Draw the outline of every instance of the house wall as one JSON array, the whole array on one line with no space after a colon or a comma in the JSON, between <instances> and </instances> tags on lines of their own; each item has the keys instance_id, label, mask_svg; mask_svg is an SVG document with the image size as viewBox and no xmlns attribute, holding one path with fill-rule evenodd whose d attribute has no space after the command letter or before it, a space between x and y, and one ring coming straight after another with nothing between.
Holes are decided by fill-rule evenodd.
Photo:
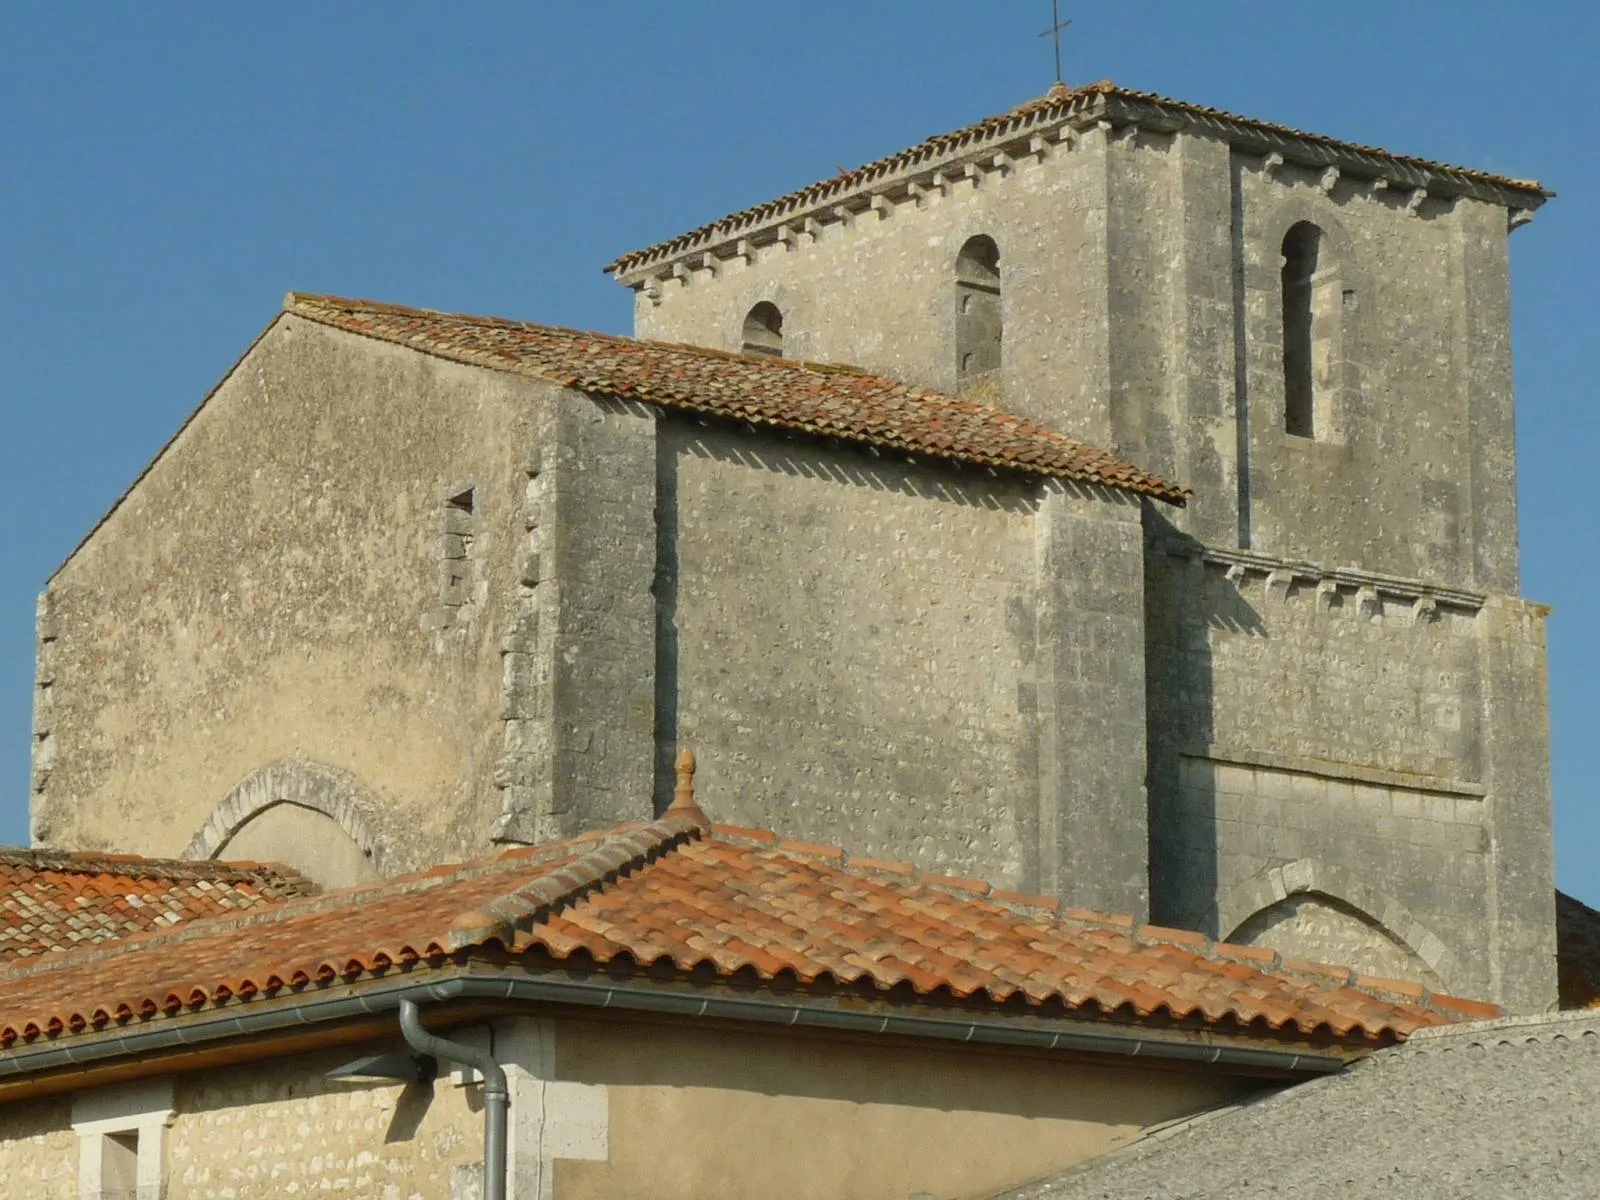
<instances>
[{"instance_id":1,"label":"house wall","mask_svg":"<svg viewBox=\"0 0 1600 1200\"><path fill-rule=\"evenodd\" d=\"M49 582L41 601L32 831L38 844L174 855L184 851L223 801L237 793L231 816L242 821L260 805L289 799L333 818L328 837L363 824L373 853L389 871L482 851L499 801L490 777L501 748L501 644L523 530L521 447L532 447L540 393L512 377L457 365L285 316L276 321L120 504ZM446 502L465 485L476 485L474 515ZM271 838L251 851L292 859L296 836L275 855ZM339 864L304 862L314 876ZM225 854L220 828L207 844Z\"/></svg>"},{"instance_id":2,"label":"house wall","mask_svg":"<svg viewBox=\"0 0 1600 1200\"><path fill-rule=\"evenodd\" d=\"M457 1200L473 1194L466 1186L480 1174L483 1122L465 1090L445 1080L430 1092L417 1086L332 1084L323 1072L384 1047L295 1056L216 1071L172 1077L172 1116L165 1130L165 1200L228 1196L236 1200L271 1200L294 1195L362 1196L380 1200ZM114 1089L89 1090L77 1096L0 1105L0 1199L19 1200L47 1197L79 1200L79 1137L72 1130L74 1107Z\"/></svg>"},{"instance_id":3,"label":"house wall","mask_svg":"<svg viewBox=\"0 0 1600 1200\"><path fill-rule=\"evenodd\" d=\"M644 1195L691 1200L738 1200L756 1194L824 1200L901 1200L917 1194L974 1199L1105 1153L1155 1124L1244 1096L1260 1085L1201 1066L1164 1068L921 1042L903 1043L681 1024L524 1018L494 1022L495 1055L507 1067L512 1099L508 1161L512 1194L523 1200L579 1200ZM446 1067L432 1086L328 1082L325 1072L364 1055L398 1049L398 1041L286 1057L47 1099L0 1105L0 1200L78 1197L80 1145L71 1125L79 1110L114 1114L120 1092L165 1091L165 1200L226 1196L241 1200L298 1195L465 1200L481 1194L482 1099L476 1076ZM489 1026L477 1023L450 1032L457 1039L487 1046Z\"/></svg>"},{"instance_id":4,"label":"house wall","mask_svg":"<svg viewBox=\"0 0 1600 1200\"><path fill-rule=\"evenodd\" d=\"M982 1196L1106 1152L1155 1123L1237 1097L1250 1089L1246 1082L1214 1075L1146 1070L928 1046L909 1047L688 1029L598 1026L573 1023L557 1034L556 1061L561 1077L605 1087L609 1117L609 1157L603 1162L557 1161L554 1200L640 1195L699 1200L778 1194L798 1200L897 1200L924 1193L956 1200Z\"/></svg>"}]
</instances>

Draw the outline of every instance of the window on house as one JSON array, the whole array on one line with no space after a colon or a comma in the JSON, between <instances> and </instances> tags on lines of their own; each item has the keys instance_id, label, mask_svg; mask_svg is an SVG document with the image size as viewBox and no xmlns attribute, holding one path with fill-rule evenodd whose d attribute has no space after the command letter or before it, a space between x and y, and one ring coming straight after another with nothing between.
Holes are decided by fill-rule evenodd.
<instances>
[{"instance_id":1,"label":"window on house","mask_svg":"<svg viewBox=\"0 0 1600 1200\"><path fill-rule=\"evenodd\" d=\"M72 1109L72 1126L79 1139L78 1197L82 1200L156 1200L166 1193L165 1136L174 1115L171 1080L159 1079L86 1091L75 1098Z\"/></svg>"},{"instance_id":2,"label":"window on house","mask_svg":"<svg viewBox=\"0 0 1600 1200\"><path fill-rule=\"evenodd\" d=\"M743 327L743 351L781 357L783 352L783 317L781 311L771 302L764 301L755 305L746 316Z\"/></svg>"},{"instance_id":3,"label":"window on house","mask_svg":"<svg viewBox=\"0 0 1600 1200\"><path fill-rule=\"evenodd\" d=\"M1287 232L1282 247L1283 362L1285 393L1285 428L1287 433L1308 438L1316 436L1316 355L1315 286L1323 238L1321 230L1313 224L1303 222L1295 225Z\"/></svg>"},{"instance_id":4,"label":"window on house","mask_svg":"<svg viewBox=\"0 0 1600 1200\"><path fill-rule=\"evenodd\" d=\"M958 386L962 388L993 378L1001 366L1002 322L999 250L994 240L985 234L969 238L961 249L956 262L956 345Z\"/></svg>"}]
</instances>

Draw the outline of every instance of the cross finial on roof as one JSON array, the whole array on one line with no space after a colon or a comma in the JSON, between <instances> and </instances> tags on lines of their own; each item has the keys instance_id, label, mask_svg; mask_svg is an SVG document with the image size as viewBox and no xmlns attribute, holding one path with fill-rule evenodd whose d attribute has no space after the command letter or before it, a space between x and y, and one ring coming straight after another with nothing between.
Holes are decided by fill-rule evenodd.
<instances>
[{"instance_id":1,"label":"cross finial on roof","mask_svg":"<svg viewBox=\"0 0 1600 1200\"><path fill-rule=\"evenodd\" d=\"M1071 25L1071 20L1063 22L1059 16L1059 0L1052 0L1052 11L1053 23L1051 27L1038 36L1043 37L1052 37L1054 41L1055 81L1057 86L1063 85L1061 59L1060 38L1061 32Z\"/></svg>"}]
</instances>

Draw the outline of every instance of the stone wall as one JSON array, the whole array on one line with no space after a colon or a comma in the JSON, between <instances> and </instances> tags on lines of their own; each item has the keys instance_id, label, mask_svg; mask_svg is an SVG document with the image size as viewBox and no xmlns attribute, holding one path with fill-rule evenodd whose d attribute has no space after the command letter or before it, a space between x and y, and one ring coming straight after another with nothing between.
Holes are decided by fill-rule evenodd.
<instances>
[{"instance_id":1,"label":"stone wall","mask_svg":"<svg viewBox=\"0 0 1600 1200\"><path fill-rule=\"evenodd\" d=\"M1380 973L1403 956L1413 964L1406 973L1463 994L1491 996L1517 1008L1538 1009L1553 995L1552 946L1536 936L1554 928L1542 913L1551 902L1547 736L1543 718L1542 623L1532 606L1395 579L1190 547L1191 553L1153 552L1148 564L1151 870L1154 914L1163 922L1252 938L1271 930L1285 946L1304 933L1303 953L1353 960ZM1351 910L1368 928L1339 955L1333 934L1354 928L1323 911L1307 918L1308 897L1326 909ZM1514 838L1520 873L1504 888L1495 881L1507 837ZM1509 693L1527 698L1521 707L1494 701Z\"/></svg>"},{"instance_id":2,"label":"stone wall","mask_svg":"<svg viewBox=\"0 0 1600 1200\"><path fill-rule=\"evenodd\" d=\"M670 751L681 741L698 752L700 802L717 818L1017 886L1062 888L1077 902L1144 911L1141 532L1138 505L1113 493L994 479L980 473L918 467L855 452L664 421L660 455L663 522L658 647L659 805L670 797Z\"/></svg>"},{"instance_id":3,"label":"stone wall","mask_svg":"<svg viewBox=\"0 0 1600 1200\"><path fill-rule=\"evenodd\" d=\"M501 748L499 655L522 529L523 448L531 449L541 393L519 380L332 331L287 315L273 324L113 512L51 580L41 602L33 821L39 844L176 855L208 824L218 806L266 764L290 760L345 773L364 789L392 870L482 851L499 801L489 776Z\"/></svg>"},{"instance_id":4,"label":"stone wall","mask_svg":"<svg viewBox=\"0 0 1600 1200\"><path fill-rule=\"evenodd\" d=\"M955 177L938 187L903 192L850 219L829 223L723 261L716 272L696 271L639 291L634 309L637 336L738 350L748 310L761 301L774 302L783 314L783 352L786 357L848 363L946 392L957 393L957 259L968 237L987 234L999 246L1004 344L998 385L992 393L1003 408L1037 418L1101 446L1109 444L1106 359L1105 137L1091 130L1075 146L1055 145L1039 156Z\"/></svg>"}]
</instances>

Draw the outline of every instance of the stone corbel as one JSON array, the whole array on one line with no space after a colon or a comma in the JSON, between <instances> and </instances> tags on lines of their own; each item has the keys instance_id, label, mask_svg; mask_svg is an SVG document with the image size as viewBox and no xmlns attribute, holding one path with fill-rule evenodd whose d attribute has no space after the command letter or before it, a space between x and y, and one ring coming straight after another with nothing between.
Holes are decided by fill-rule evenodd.
<instances>
[{"instance_id":1,"label":"stone corbel","mask_svg":"<svg viewBox=\"0 0 1600 1200\"><path fill-rule=\"evenodd\" d=\"M1278 170L1284 165L1284 159L1281 153L1273 151L1263 156L1261 163L1261 172L1269 178L1273 178Z\"/></svg>"},{"instance_id":2,"label":"stone corbel","mask_svg":"<svg viewBox=\"0 0 1600 1200\"><path fill-rule=\"evenodd\" d=\"M1014 159L1006 152L1002 150L996 152L990 161L992 168L1003 176L1014 168Z\"/></svg>"},{"instance_id":3,"label":"stone corbel","mask_svg":"<svg viewBox=\"0 0 1600 1200\"><path fill-rule=\"evenodd\" d=\"M796 246L797 238L795 230L790 226L786 224L778 227L776 234L777 243L783 247L786 252L794 250Z\"/></svg>"},{"instance_id":4,"label":"stone corbel","mask_svg":"<svg viewBox=\"0 0 1600 1200\"><path fill-rule=\"evenodd\" d=\"M720 263L712 249L708 248L703 254L698 262L697 267L707 272L711 277L716 278L720 273Z\"/></svg>"},{"instance_id":5,"label":"stone corbel","mask_svg":"<svg viewBox=\"0 0 1600 1200\"><path fill-rule=\"evenodd\" d=\"M749 238L741 238L736 241L734 257L743 261L748 266L754 263L754 250Z\"/></svg>"},{"instance_id":6,"label":"stone corbel","mask_svg":"<svg viewBox=\"0 0 1600 1200\"><path fill-rule=\"evenodd\" d=\"M1318 187L1324 194L1331 195L1340 180L1341 174L1338 166L1329 166L1321 174L1318 180Z\"/></svg>"},{"instance_id":7,"label":"stone corbel","mask_svg":"<svg viewBox=\"0 0 1600 1200\"><path fill-rule=\"evenodd\" d=\"M1243 589L1248 573L1246 567L1241 563L1230 564L1225 574L1226 579L1237 588Z\"/></svg>"},{"instance_id":8,"label":"stone corbel","mask_svg":"<svg viewBox=\"0 0 1600 1200\"><path fill-rule=\"evenodd\" d=\"M1356 595L1358 616L1368 619L1373 619L1382 615L1382 602L1375 588L1368 585L1359 588Z\"/></svg>"},{"instance_id":9,"label":"stone corbel","mask_svg":"<svg viewBox=\"0 0 1600 1200\"><path fill-rule=\"evenodd\" d=\"M1028 146L1028 154L1032 157L1041 161L1047 157L1049 150L1049 143L1043 135L1035 134L1029 137Z\"/></svg>"},{"instance_id":10,"label":"stone corbel","mask_svg":"<svg viewBox=\"0 0 1600 1200\"><path fill-rule=\"evenodd\" d=\"M880 220L887 220L892 215L893 205L886 195L878 193L871 196L870 201L870 210L878 215Z\"/></svg>"},{"instance_id":11,"label":"stone corbel","mask_svg":"<svg viewBox=\"0 0 1600 1200\"><path fill-rule=\"evenodd\" d=\"M943 169L934 173L930 182L930 188L941 197L948 196L953 183L959 176L948 175Z\"/></svg>"},{"instance_id":12,"label":"stone corbel","mask_svg":"<svg viewBox=\"0 0 1600 1200\"><path fill-rule=\"evenodd\" d=\"M837 222L846 229L852 227L856 213L846 204L842 203L834 206L831 210L832 215Z\"/></svg>"},{"instance_id":13,"label":"stone corbel","mask_svg":"<svg viewBox=\"0 0 1600 1200\"><path fill-rule=\"evenodd\" d=\"M1324 579L1318 583L1316 591L1316 607L1318 612L1326 613L1331 611L1339 595L1339 589L1337 583L1332 580Z\"/></svg>"},{"instance_id":14,"label":"stone corbel","mask_svg":"<svg viewBox=\"0 0 1600 1200\"><path fill-rule=\"evenodd\" d=\"M1267 597L1282 603L1287 602L1293 579L1292 573L1284 570L1273 570L1268 574L1266 586Z\"/></svg>"},{"instance_id":15,"label":"stone corbel","mask_svg":"<svg viewBox=\"0 0 1600 1200\"><path fill-rule=\"evenodd\" d=\"M1437 603L1431 595L1423 594L1415 599L1411 608L1411 625L1429 624L1438 619L1438 608Z\"/></svg>"},{"instance_id":16,"label":"stone corbel","mask_svg":"<svg viewBox=\"0 0 1600 1200\"><path fill-rule=\"evenodd\" d=\"M821 238L822 228L821 223L813 216L807 216L802 221L801 226L802 232L810 237L813 242Z\"/></svg>"},{"instance_id":17,"label":"stone corbel","mask_svg":"<svg viewBox=\"0 0 1600 1200\"><path fill-rule=\"evenodd\" d=\"M980 188L982 184L983 170L976 162L969 162L963 166L962 171L963 177L971 182L974 189Z\"/></svg>"},{"instance_id":18,"label":"stone corbel","mask_svg":"<svg viewBox=\"0 0 1600 1200\"><path fill-rule=\"evenodd\" d=\"M1405 211L1412 216L1419 215L1421 207L1428 197L1428 193L1425 185L1412 188L1404 206Z\"/></svg>"},{"instance_id":19,"label":"stone corbel","mask_svg":"<svg viewBox=\"0 0 1600 1200\"><path fill-rule=\"evenodd\" d=\"M1518 208L1513 208L1508 211L1508 231L1517 229L1531 222L1534 218L1533 210Z\"/></svg>"}]
</instances>

